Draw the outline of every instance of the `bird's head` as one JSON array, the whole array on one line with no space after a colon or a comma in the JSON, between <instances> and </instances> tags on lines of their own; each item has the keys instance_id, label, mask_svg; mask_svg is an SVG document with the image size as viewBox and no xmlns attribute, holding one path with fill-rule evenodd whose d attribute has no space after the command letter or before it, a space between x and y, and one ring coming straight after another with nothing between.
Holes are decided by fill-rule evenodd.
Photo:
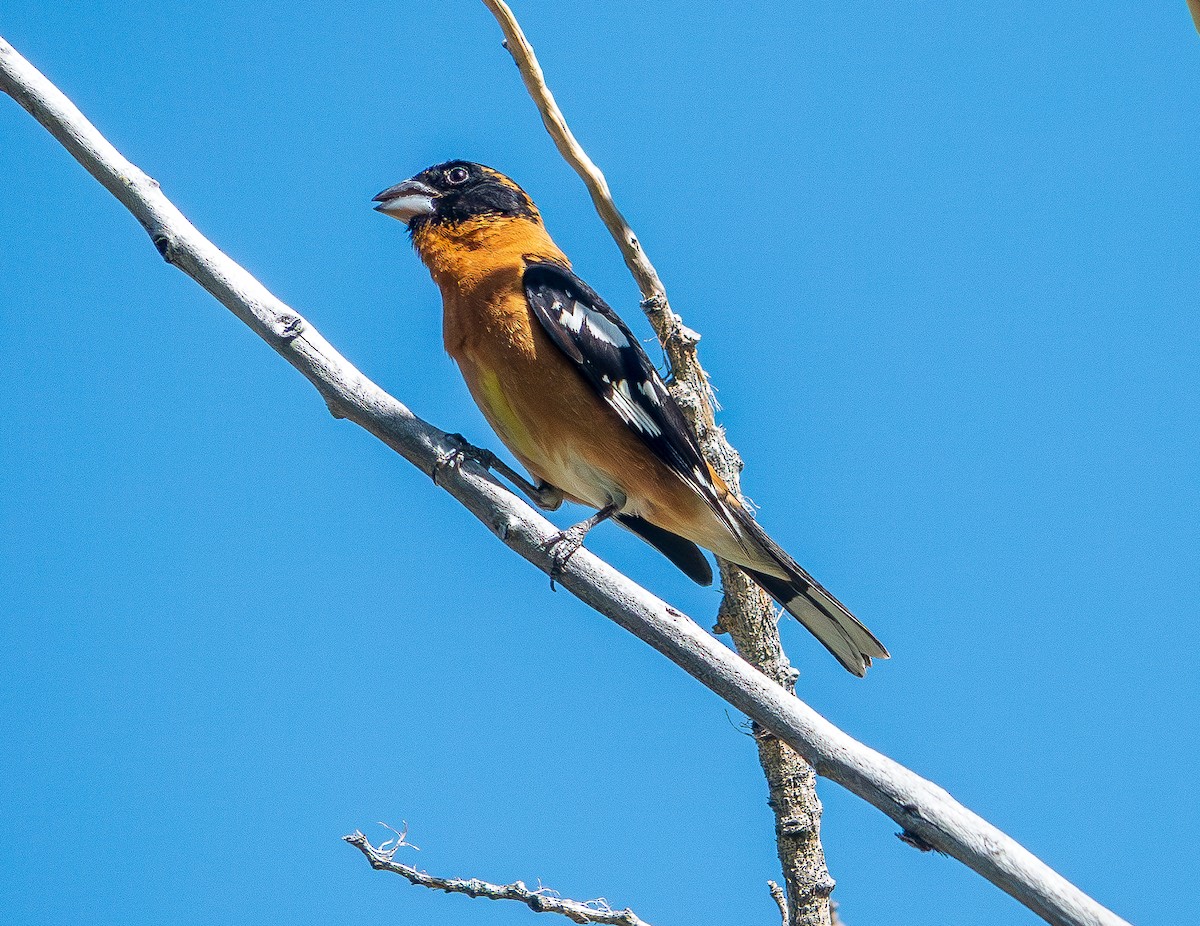
<instances>
[{"instance_id":1,"label":"bird's head","mask_svg":"<svg viewBox=\"0 0 1200 926\"><path fill-rule=\"evenodd\" d=\"M529 196L513 181L494 169L472 162L453 160L429 168L375 196L376 210L406 223L413 234L428 226L453 226L474 219L491 216L521 217L539 221L538 212Z\"/></svg>"}]
</instances>

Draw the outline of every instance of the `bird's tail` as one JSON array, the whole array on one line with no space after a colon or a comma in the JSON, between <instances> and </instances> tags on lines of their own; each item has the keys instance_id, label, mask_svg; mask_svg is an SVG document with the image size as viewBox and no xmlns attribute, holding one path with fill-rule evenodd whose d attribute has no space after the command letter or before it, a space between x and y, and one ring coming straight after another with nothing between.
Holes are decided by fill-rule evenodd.
<instances>
[{"instance_id":1,"label":"bird's tail","mask_svg":"<svg viewBox=\"0 0 1200 926\"><path fill-rule=\"evenodd\" d=\"M843 605L800 566L770 538L745 509L738 505L729 505L729 510L733 513L743 537L760 550L774 568L769 571L743 566L750 576L774 599L805 626L834 656L848 671L862 678L874 658L888 658L888 652L875 636Z\"/></svg>"}]
</instances>

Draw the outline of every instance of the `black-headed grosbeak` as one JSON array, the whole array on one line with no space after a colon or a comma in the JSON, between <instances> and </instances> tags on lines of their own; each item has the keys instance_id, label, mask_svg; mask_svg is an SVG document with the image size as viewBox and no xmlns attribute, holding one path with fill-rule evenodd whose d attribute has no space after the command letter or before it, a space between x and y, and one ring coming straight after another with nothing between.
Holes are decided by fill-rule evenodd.
<instances>
[{"instance_id":1,"label":"black-headed grosbeak","mask_svg":"<svg viewBox=\"0 0 1200 926\"><path fill-rule=\"evenodd\" d=\"M588 530L610 516L654 546L696 582L710 585L713 571L697 545L739 566L815 635L848 671L862 677L873 659L889 656L876 637L767 535L703 457L697 441L665 384L628 327L598 295L572 272L568 259L548 235L535 204L515 182L489 167L458 160L434 166L376 196L377 210L407 223L415 249L441 290L444 307L444 343L489 424L538 483L530 483L502 464L498 466L544 508L557 508L563 498L599 509L595 515L557 535L553 552L560 567L578 548ZM495 457L482 451L482 461L496 468Z\"/></svg>"}]
</instances>

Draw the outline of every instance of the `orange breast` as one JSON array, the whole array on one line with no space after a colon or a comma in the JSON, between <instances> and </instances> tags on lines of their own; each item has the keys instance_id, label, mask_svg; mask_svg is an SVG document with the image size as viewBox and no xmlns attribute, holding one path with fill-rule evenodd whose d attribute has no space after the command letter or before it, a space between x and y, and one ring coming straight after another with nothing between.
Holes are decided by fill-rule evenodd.
<instances>
[{"instance_id":1,"label":"orange breast","mask_svg":"<svg viewBox=\"0 0 1200 926\"><path fill-rule=\"evenodd\" d=\"M718 551L732 540L730 533L695 492L652 454L647 445L609 408L573 364L550 339L528 307L523 278L526 257L570 264L539 223L525 218L489 219L445 229L431 228L416 235L413 241L443 294L445 347L459 366L472 395L496 433L532 475L561 489L570 499L597 507L624 499L626 511Z\"/></svg>"}]
</instances>

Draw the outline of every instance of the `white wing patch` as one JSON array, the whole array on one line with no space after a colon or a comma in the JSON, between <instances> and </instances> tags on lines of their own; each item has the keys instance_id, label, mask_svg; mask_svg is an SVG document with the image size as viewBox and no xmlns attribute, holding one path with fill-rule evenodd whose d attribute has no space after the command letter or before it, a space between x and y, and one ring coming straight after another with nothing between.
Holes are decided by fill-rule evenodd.
<instances>
[{"instance_id":1,"label":"white wing patch","mask_svg":"<svg viewBox=\"0 0 1200 926\"><path fill-rule=\"evenodd\" d=\"M638 384L639 391L654 405L661 405L661 400L654 385L651 381L644 381Z\"/></svg>"},{"instance_id":2,"label":"white wing patch","mask_svg":"<svg viewBox=\"0 0 1200 926\"><path fill-rule=\"evenodd\" d=\"M662 430L648 411L636 402L631 393L627 379L621 379L612 384L610 394L610 401L624 421L653 437L661 436Z\"/></svg>"},{"instance_id":3,"label":"white wing patch","mask_svg":"<svg viewBox=\"0 0 1200 926\"><path fill-rule=\"evenodd\" d=\"M602 315L594 312L588 312L587 322L589 329L596 338L618 348L624 347L629 343L622 331L614 324Z\"/></svg>"},{"instance_id":4,"label":"white wing patch","mask_svg":"<svg viewBox=\"0 0 1200 926\"><path fill-rule=\"evenodd\" d=\"M575 334L580 334L585 326L591 336L597 340L619 349L627 346L629 341L619 327L599 313L589 309L583 302L571 299L565 307L561 301L556 300L551 306L551 310L557 313L560 324Z\"/></svg>"},{"instance_id":5,"label":"white wing patch","mask_svg":"<svg viewBox=\"0 0 1200 926\"><path fill-rule=\"evenodd\" d=\"M578 335L586 320L587 313L585 307L578 301L570 300L570 312L563 307L561 302L555 301L551 308L559 313L559 319L562 325Z\"/></svg>"}]
</instances>

